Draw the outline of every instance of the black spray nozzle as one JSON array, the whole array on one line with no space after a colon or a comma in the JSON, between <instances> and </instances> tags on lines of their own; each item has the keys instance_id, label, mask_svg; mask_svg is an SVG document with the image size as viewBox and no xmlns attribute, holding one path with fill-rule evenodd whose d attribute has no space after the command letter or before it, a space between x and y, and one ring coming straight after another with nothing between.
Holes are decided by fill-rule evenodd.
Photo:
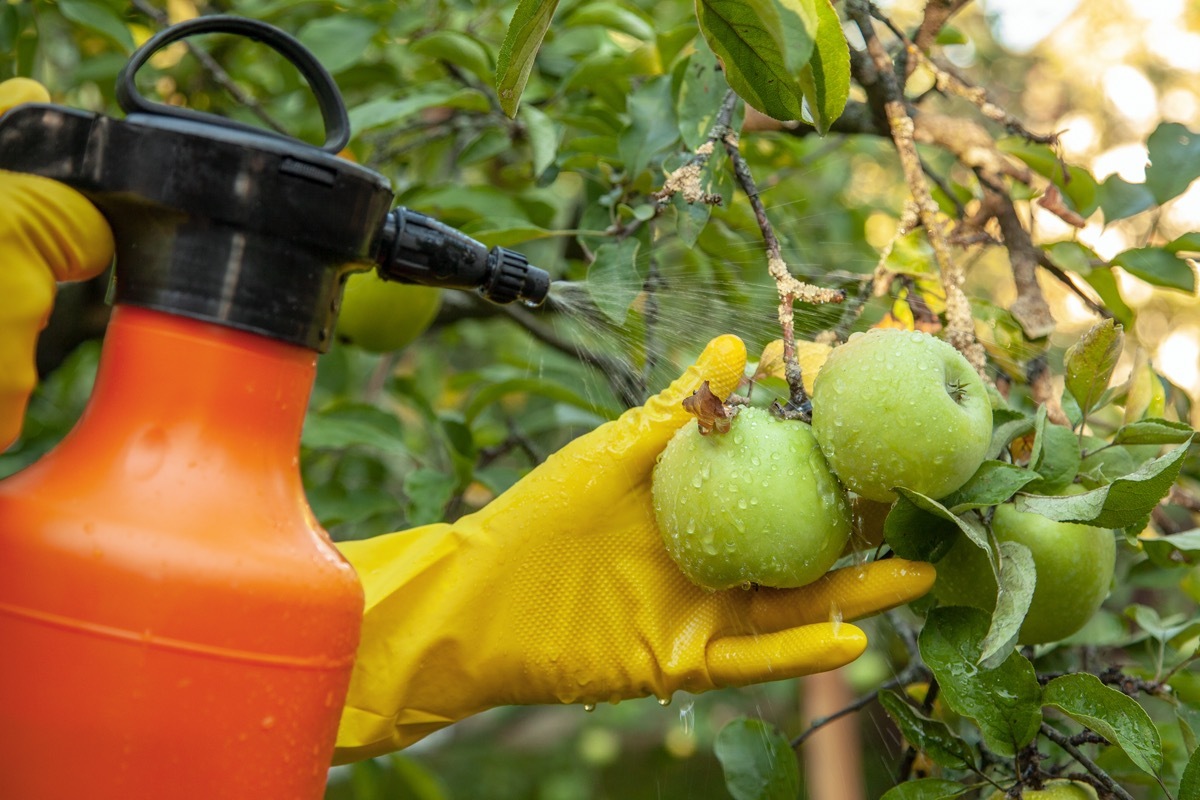
<instances>
[{"instance_id":1,"label":"black spray nozzle","mask_svg":"<svg viewBox=\"0 0 1200 800\"><path fill-rule=\"evenodd\" d=\"M550 277L544 270L531 266L522 254L498 246L490 249L463 233L430 217L398 206L388 213L383 226L377 260L379 273L384 279L436 287L477 290L489 301L500 304L520 301L529 306L539 306L545 301L550 287Z\"/></svg>"}]
</instances>

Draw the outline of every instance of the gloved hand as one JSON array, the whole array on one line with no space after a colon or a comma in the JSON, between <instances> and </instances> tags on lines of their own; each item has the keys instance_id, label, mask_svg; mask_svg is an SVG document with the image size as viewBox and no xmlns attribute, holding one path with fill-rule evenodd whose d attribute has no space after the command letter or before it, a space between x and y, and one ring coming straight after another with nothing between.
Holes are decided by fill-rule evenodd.
<instances>
[{"instance_id":1,"label":"gloved hand","mask_svg":"<svg viewBox=\"0 0 1200 800\"><path fill-rule=\"evenodd\" d=\"M649 478L657 457L675 431L690 419L680 403L707 379L716 395L725 397L738 383L745 366L745 346L733 335L713 339L696 364L657 397L568 445L479 512L450 525L442 524L339 545L364 582L366 601L362 639L338 737L336 761L350 761L401 748L450 723L494 706L510 704L587 703L753 684L833 669L855 659L867 645L863 632L845 621L869 615L921 596L935 578L932 566L893 559L842 569L803 589L707 591L694 586L667 556L654 521Z\"/></svg>"},{"instance_id":2,"label":"gloved hand","mask_svg":"<svg viewBox=\"0 0 1200 800\"><path fill-rule=\"evenodd\" d=\"M24 412L37 378L34 357L37 336L48 320L58 281L83 280L101 273L112 260L114 247L111 232L104 218L86 198L66 186L44 178L0 171L0 290L0 451L7 447L19 435ZM18 78L0 83L0 113L19 103L49 101L47 91L34 81Z\"/></svg>"}]
</instances>

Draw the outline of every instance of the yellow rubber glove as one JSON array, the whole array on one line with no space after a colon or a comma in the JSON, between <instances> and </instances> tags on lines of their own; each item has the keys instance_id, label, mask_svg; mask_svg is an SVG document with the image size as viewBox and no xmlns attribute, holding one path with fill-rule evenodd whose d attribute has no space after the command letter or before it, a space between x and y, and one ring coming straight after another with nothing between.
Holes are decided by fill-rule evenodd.
<instances>
[{"instance_id":1,"label":"yellow rubber glove","mask_svg":"<svg viewBox=\"0 0 1200 800\"><path fill-rule=\"evenodd\" d=\"M101 214L86 198L66 186L44 178L0 171L0 306L0 451L19 436L25 409L37 379L34 356L37 337L48 320L58 281L83 280L101 273L112 260L114 246L111 231ZM34 81L18 78L0 83L0 113L20 103L49 101L47 91Z\"/></svg>"},{"instance_id":2,"label":"yellow rubber glove","mask_svg":"<svg viewBox=\"0 0 1200 800\"><path fill-rule=\"evenodd\" d=\"M839 620L860 618L914 599L927 592L935 575L931 566L892 559L834 572L807 588L709 591L693 586L666 554L654 521L649 478L659 452L688 417L680 403L707 379L720 397L733 390L743 373L746 349L736 336L713 339L696 364L659 396L568 445L479 512L461 520L339 545L358 571L367 595L362 639L338 738L337 762L351 761L401 748L442 727L490 707L509 704L592 703L653 695L666 699L679 689L694 692L788 678L836 668L856 658L867 645L862 631Z\"/></svg>"}]
</instances>

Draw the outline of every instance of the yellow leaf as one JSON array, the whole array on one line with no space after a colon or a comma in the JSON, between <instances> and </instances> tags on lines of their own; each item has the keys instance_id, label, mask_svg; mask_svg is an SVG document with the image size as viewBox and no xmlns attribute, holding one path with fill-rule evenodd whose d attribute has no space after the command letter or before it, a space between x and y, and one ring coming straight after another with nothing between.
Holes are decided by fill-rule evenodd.
<instances>
[{"instance_id":1,"label":"yellow leaf","mask_svg":"<svg viewBox=\"0 0 1200 800\"><path fill-rule=\"evenodd\" d=\"M806 341L795 342L797 362L801 368L805 390L811 394L816 376L832 349L829 345ZM783 343L780 338L767 344L763 351L752 379L757 381L763 378L774 377L786 381L785 366L783 355Z\"/></svg>"},{"instance_id":2,"label":"yellow leaf","mask_svg":"<svg viewBox=\"0 0 1200 800\"><path fill-rule=\"evenodd\" d=\"M1124 412L1124 423L1128 424L1149 417L1161 417L1165 409L1165 393L1161 382L1150 363L1146 351L1139 347L1135 354L1134 363L1129 380Z\"/></svg>"},{"instance_id":3,"label":"yellow leaf","mask_svg":"<svg viewBox=\"0 0 1200 800\"><path fill-rule=\"evenodd\" d=\"M172 25L195 18L200 15L193 0L168 0L166 5L169 19Z\"/></svg>"}]
</instances>

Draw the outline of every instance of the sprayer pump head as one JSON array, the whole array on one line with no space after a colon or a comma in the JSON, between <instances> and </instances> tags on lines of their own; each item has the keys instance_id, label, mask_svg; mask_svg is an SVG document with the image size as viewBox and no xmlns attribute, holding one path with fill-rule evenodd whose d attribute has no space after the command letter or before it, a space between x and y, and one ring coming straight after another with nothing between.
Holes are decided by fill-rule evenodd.
<instances>
[{"instance_id":1,"label":"sprayer pump head","mask_svg":"<svg viewBox=\"0 0 1200 800\"><path fill-rule=\"evenodd\" d=\"M165 29L136 50L117 80L117 98L127 115L124 120L50 105L21 105L0 117L0 169L41 175L68 184L86 195L103 212L113 229L117 247L115 301L202 319L322 351L329 347L346 274L376 267L385 279L479 292L492 302L540 305L549 291L549 276L512 251L487 247L451 227L404 208L388 210L394 197L387 178L338 156L351 135L344 102L331 76L297 39L259 20L217 15L196 18ZM279 52L299 70L316 96L327 139L321 147L214 115L148 101L138 93L134 75L157 50L199 33L226 33L253 39Z\"/></svg>"}]
</instances>

